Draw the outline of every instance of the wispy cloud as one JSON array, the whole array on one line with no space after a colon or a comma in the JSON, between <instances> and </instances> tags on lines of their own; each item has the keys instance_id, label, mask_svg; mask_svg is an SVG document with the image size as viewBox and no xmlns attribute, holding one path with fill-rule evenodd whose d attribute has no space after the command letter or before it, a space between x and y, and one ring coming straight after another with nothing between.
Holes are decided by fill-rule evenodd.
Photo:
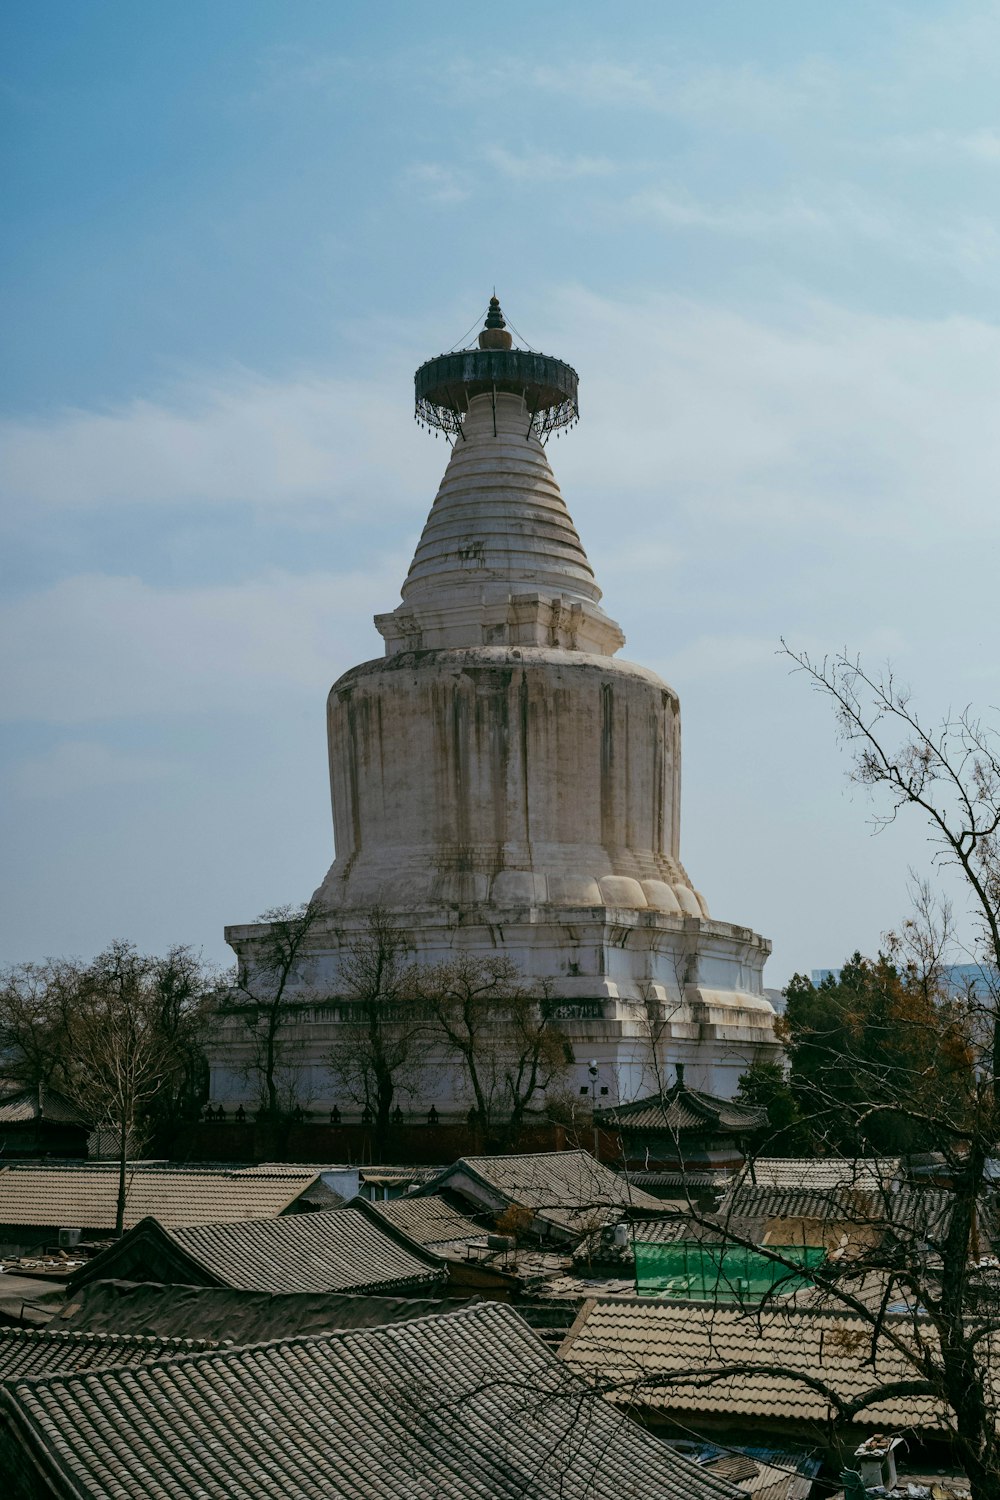
<instances>
[{"instance_id":1,"label":"wispy cloud","mask_svg":"<svg viewBox=\"0 0 1000 1500\"><path fill-rule=\"evenodd\" d=\"M815 111L840 91L838 71L816 60L807 60L784 72L768 74L751 65L732 66L702 65L679 59L669 64L624 65L613 60L569 61L564 64L538 66L529 72L529 82L537 89L568 96L591 105L638 108L686 119L708 120L723 126L735 118L771 124L783 121L806 107Z\"/></svg>"},{"instance_id":2,"label":"wispy cloud","mask_svg":"<svg viewBox=\"0 0 1000 1500\"><path fill-rule=\"evenodd\" d=\"M287 44L266 48L259 58L257 86L239 97L238 103L254 106L286 105L290 96L299 97L307 93L319 93L332 97L337 96L360 80L364 81L380 70L364 64L358 57L342 52L310 48L297 44Z\"/></svg>"},{"instance_id":3,"label":"wispy cloud","mask_svg":"<svg viewBox=\"0 0 1000 1500\"><path fill-rule=\"evenodd\" d=\"M1000 524L994 498L1000 443L993 407L1000 353L1000 329L990 322L965 318L921 319L868 314L809 299L763 318L707 302L663 295L623 301L569 287L547 302L555 326L552 346L572 348L583 377L581 398L586 421L557 457L564 483L600 493L641 495L649 541L672 540L669 517L677 504L784 533L834 526L841 535L897 537L901 545L935 535L950 536L959 524L996 538ZM659 497L665 485L671 501L665 512Z\"/></svg>"},{"instance_id":4,"label":"wispy cloud","mask_svg":"<svg viewBox=\"0 0 1000 1500\"><path fill-rule=\"evenodd\" d=\"M798 193L794 197L711 202L697 198L683 187L649 187L626 197L621 210L672 229L756 240L806 238L832 256L852 241L875 247L897 261L939 268L948 267L973 281L993 278L1000 263L1000 230L985 216L964 213L930 221L881 195L814 183L811 198Z\"/></svg>"},{"instance_id":5,"label":"wispy cloud","mask_svg":"<svg viewBox=\"0 0 1000 1500\"><path fill-rule=\"evenodd\" d=\"M618 170L615 163L606 156L563 155L542 150L530 150L512 151L501 146L492 146L483 151L483 158L502 176L520 182L554 182L606 176Z\"/></svg>"},{"instance_id":6,"label":"wispy cloud","mask_svg":"<svg viewBox=\"0 0 1000 1500\"><path fill-rule=\"evenodd\" d=\"M240 584L171 589L128 577L93 574L74 577L0 607L0 635L10 648L0 663L0 720L76 724L114 719L246 712L250 704L321 703L332 680L351 663L379 654L382 644L371 621L374 611L394 607L408 558L397 554L363 575L331 572L302 575L279 573Z\"/></svg>"},{"instance_id":7,"label":"wispy cloud","mask_svg":"<svg viewBox=\"0 0 1000 1500\"><path fill-rule=\"evenodd\" d=\"M67 410L35 420L9 419L0 423L0 490L8 506L87 509L140 504L208 503L286 505L319 500L346 511L366 509L375 499L392 501L419 460L420 443L404 420L392 381L351 381L314 375L293 375L283 380L237 370L229 374L195 378L157 399L141 398L106 410ZM397 433L392 444L385 441L389 431Z\"/></svg>"},{"instance_id":8,"label":"wispy cloud","mask_svg":"<svg viewBox=\"0 0 1000 1500\"><path fill-rule=\"evenodd\" d=\"M672 228L703 230L731 235L755 237L787 232L826 233L833 227L835 221L828 208L821 204L811 204L798 198L770 205L757 203L747 206L732 202L716 205L701 201L679 188L675 191L652 188L633 194L624 204L626 211L649 218Z\"/></svg>"},{"instance_id":9,"label":"wispy cloud","mask_svg":"<svg viewBox=\"0 0 1000 1500\"><path fill-rule=\"evenodd\" d=\"M427 201L444 204L457 203L467 199L471 192L471 181L467 173L455 166L439 162L422 162L412 164L405 172L405 182Z\"/></svg>"},{"instance_id":10,"label":"wispy cloud","mask_svg":"<svg viewBox=\"0 0 1000 1500\"><path fill-rule=\"evenodd\" d=\"M889 135L878 140L872 148L873 152L919 161L945 161L961 159L993 166L1000 164L1000 131L989 126L966 131L935 129L905 134Z\"/></svg>"},{"instance_id":11,"label":"wispy cloud","mask_svg":"<svg viewBox=\"0 0 1000 1500\"><path fill-rule=\"evenodd\" d=\"M678 682L739 675L745 676L757 673L763 668L769 672L780 655L780 642L777 636L734 632L698 634L670 655L669 659L659 664L660 668ZM903 632L896 628L880 628L858 635L852 642L852 648L873 663L889 658L899 659L906 649L907 642ZM791 644L798 651L807 650L819 660L829 648L829 643L811 632L806 638L798 636ZM787 660L782 667L788 671Z\"/></svg>"},{"instance_id":12,"label":"wispy cloud","mask_svg":"<svg viewBox=\"0 0 1000 1500\"><path fill-rule=\"evenodd\" d=\"M676 51L664 56L662 48L642 64L621 56L590 57L567 55L556 62L525 65L522 59L485 66L480 58L451 56L443 67L438 61L432 71L437 86L452 103L467 103L500 94L507 98L532 95L566 100L574 109L636 111L693 122L706 122L723 131L738 123L773 127L808 109L814 116L842 97L842 76L838 69L815 57L803 60L783 71L767 72L751 64L717 65L686 58Z\"/></svg>"}]
</instances>

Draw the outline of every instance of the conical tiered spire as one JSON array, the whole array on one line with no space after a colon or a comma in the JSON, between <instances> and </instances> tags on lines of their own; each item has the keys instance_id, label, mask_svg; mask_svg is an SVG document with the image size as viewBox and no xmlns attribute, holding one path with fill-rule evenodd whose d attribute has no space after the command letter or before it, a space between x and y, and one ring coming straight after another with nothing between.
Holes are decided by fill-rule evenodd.
<instances>
[{"instance_id":1,"label":"conical tiered spire","mask_svg":"<svg viewBox=\"0 0 1000 1500\"><path fill-rule=\"evenodd\" d=\"M402 650L508 644L571 648L602 655L612 655L625 642L621 629L598 608L601 592L538 435L551 422L575 418L577 377L570 367L549 357L513 350L498 298L492 296L478 350L440 357L417 371L418 414L455 433L453 451L402 589L403 604L391 614L376 617L390 655Z\"/></svg>"},{"instance_id":2,"label":"conical tiered spire","mask_svg":"<svg viewBox=\"0 0 1000 1500\"><path fill-rule=\"evenodd\" d=\"M531 587L553 589L597 603L602 594L556 482L544 448L533 435L525 440L526 414L518 397L502 395L472 398L462 437L455 445L402 590L403 598L412 603L432 592L472 585L480 595L484 586L497 582L520 589Z\"/></svg>"}]
</instances>

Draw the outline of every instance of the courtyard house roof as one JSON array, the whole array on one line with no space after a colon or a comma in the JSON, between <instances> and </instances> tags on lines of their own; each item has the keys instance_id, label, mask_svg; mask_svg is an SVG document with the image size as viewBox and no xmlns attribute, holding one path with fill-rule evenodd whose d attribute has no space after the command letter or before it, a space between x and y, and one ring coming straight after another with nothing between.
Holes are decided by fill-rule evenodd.
<instances>
[{"instance_id":1,"label":"courtyard house roof","mask_svg":"<svg viewBox=\"0 0 1000 1500\"><path fill-rule=\"evenodd\" d=\"M583 1150L531 1154L463 1158L435 1178L423 1191L456 1193L475 1211L500 1214L513 1205L529 1211L537 1228L563 1239L576 1238L610 1220L621 1218L630 1210L662 1214L662 1201L632 1186L624 1175L614 1172Z\"/></svg>"},{"instance_id":2,"label":"courtyard house roof","mask_svg":"<svg viewBox=\"0 0 1000 1500\"><path fill-rule=\"evenodd\" d=\"M798 1188L754 1186L744 1181L733 1187L721 1203L717 1216L723 1224L755 1222L761 1226L761 1240L779 1243L784 1227L805 1224L838 1226L853 1240L872 1243L889 1238L940 1247L947 1233L956 1196L946 1189L904 1187L890 1192L863 1185L836 1185L823 1190L807 1184ZM992 1218L987 1201L979 1202L977 1230L984 1250L990 1245Z\"/></svg>"},{"instance_id":3,"label":"courtyard house roof","mask_svg":"<svg viewBox=\"0 0 1000 1500\"><path fill-rule=\"evenodd\" d=\"M656 1298L591 1299L581 1309L559 1352L579 1374L602 1380L612 1397L650 1414L684 1413L695 1422L707 1418L781 1425L826 1432L832 1418L883 1431L907 1428L942 1432L946 1426L945 1410L932 1396L903 1391L864 1405L864 1398L881 1386L917 1380L911 1364L882 1337L872 1361L872 1325L840 1311L774 1306L747 1311L737 1307L673 1302ZM887 1315L887 1326L904 1341L916 1337L911 1319ZM838 1414L837 1406L809 1380L829 1386L845 1409Z\"/></svg>"},{"instance_id":4,"label":"courtyard house roof","mask_svg":"<svg viewBox=\"0 0 1000 1500\"><path fill-rule=\"evenodd\" d=\"M823 1191L843 1186L856 1186L888 1191L899 1182L900 1162L898 1157L765 1158L756 1157L741 1170L737 1181L762 1187L811 1189Z\"/></svg>"},{"instance_id":5,"label":"courtyard house roof","mask_svg":"<svg viewBox=\"0 0 1000 1500\"><path fill-rule=\"evenodd\" d=\"M449 1249L466 1245L471 1241L483 1241L487 1232L453 1207L442 1197L407 1195L399 1198L387 1200L360 1200L369 1214L415 1243L423 1246L437 1254L447 1253Z\"/></svg>"},{"instance_id":6,"label":"courtyard house roof","mask_svg":"<svg viewBox=\"0 0 1000 1500\"><path fill-rule=\"evenodd\" d=\"M333 1206L337 1200L313 1169L282 1168L269 1173L239 1169L203 1169L136 1163L127 1167L125 1225L128 1229L150 1215L168 1227L208 1222L227 1222L274 1217L293 1211L308 1200ZM118 1163L74 1164L12 1161L0 1167L0 1226L70 1226L95 1231L115 1229L118 1192Z\"/></svg>"},{"instance_id":7,"label":"courtyard house roof","mask_svg":"<svg viewBox=\"0 0 1000 1500\"><path fill-rule=\"evenodd\" d=\"M611 1107L600 1112L602 1127L646 1134L661 1132L673 1136L684 1134L727 1134L751 1132L766 1124L766 1113L763 1109L689 1088L681 1081L660 1094Z\"/></svg>"},{"instance_id":8,"label":"courtyard house roof","mask_svg":"<svg viewBox=\"0 0 1000 1500\"><path fill-rule=\"evenodd\" d=\"M59 1328L144 1334L154 1337L196 1337L243 1344L339 1329L376 1327L447 1311L454 1305L431 1295L409 1297L369 1294L311 1292L275 1293L216 1287L110 1281L93 1281L76 1290L56 1318Z\"/></svg>"},{"instance_id":9,"label":"courtyard house roof","mask_svg":"<svg viewBox=\"0 0 1000 1500\"><path fill-rule=\"evenodd\" d=\"M99 1279L148 1280L279 1293L349 1291L389 1292L431 1286L446 1279L444 1264L418 1249L403 1247L358 1210L345 1207L338 1210L234 1223L211 1223L169 1227L150 1217L74 1274L71 1286Z\"/></svg>"},{"instance_id":10,"label":"courtyard house roof","mask_svg":"<svg viewBox=\"0 0 1000 1500\"><path fill-rule=\"evenodd\" d=\"M369 1330L342 1332L159 1360L147 1366L25 1381L3 1392L0 1461L8 1471L40 1475L52 1500L159 1500L196 1494L203 1500L363 1500L473 1500L619 1500L623 1494L641 1494L649 1500L737 1500L741 1492L730 1482L693 1465L586 1388L509 1308L485 1303L457 1313Z\"/></svg>"},{"instance_id":11,"label":"courtyard house roof","mask_svg":"<svg viewBox=\"0 0 1000 1500\"><path fill-rule=\"evenodd\" d=\"M58 1091L41 1084L29 1087L9 1080L0 1080L0 1126L25 1124L35 1121L43 1120L54 1124L78 1126L86 1128L88 1122L82 1111L68 1098Z\"/></svg>"}]
</instances>

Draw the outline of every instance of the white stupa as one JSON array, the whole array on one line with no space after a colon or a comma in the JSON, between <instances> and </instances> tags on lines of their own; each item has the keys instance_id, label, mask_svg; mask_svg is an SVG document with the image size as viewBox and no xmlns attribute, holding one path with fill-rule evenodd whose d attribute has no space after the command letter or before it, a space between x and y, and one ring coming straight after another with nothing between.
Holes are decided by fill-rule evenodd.
<instances>
[{"instance_id":1,"label":"white stupa","mask_svg":"<svg viewBox=\"0 0 1000 1500\"><path fill-rule=\"evenodd\" d=\"M753 1058L777 1056L772 1009L762 992L762 969L771 944L749 929L714 920L680 861L680 721L678 697L653 671L617 659L624 633L600 607L601 592L548 461L544 441L552 429L577 420L577 376L561 361L513 348L495 297L478 348L436 358L416 372L417 415L453 438L451 456L395 610L376 617L386 653L343 674L328 695L328 729L336 857L318 892L330 915L312 934L300 988L317 1001L302 1024L303 1056L312 1057L310 1102L320 1113L336 1102L321 1063L336 1028L339 955L376 902L392 911L420 960L435 962L457 949L507 953L525 975L554 989L577 1060L570 1091L587 1089L594 1059L607 1103L647 1094L681 1061L691 1085L728 1096ZM236 1037L213 1058L213 1096L229 1102L242 1094ZM225 933L241 960L252 965L260 926L243 926ZM444 1115L465 1110L442 1076L427 1098Z\"/></svg>"}]
</instances>

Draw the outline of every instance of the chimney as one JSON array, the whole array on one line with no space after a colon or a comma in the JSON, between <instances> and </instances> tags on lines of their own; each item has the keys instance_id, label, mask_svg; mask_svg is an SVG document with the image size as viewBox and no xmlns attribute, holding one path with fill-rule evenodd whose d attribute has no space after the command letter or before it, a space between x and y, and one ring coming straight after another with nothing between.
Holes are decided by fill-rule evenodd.
<instances>
[{"instance_id":1,"label":"chimney","mask_svg":"<svg viewBox=\"0 0 1000 1500\"><path fill-rule=\"evenodd\" d=\"M896 1485L897 1477L894 1454L895 1449L903 1444L903 1438L876 1434L866 1440L855 1451L854 1458L856 1466L866 1490L871 1490L881 1487L891 1491Z\"/></svg>"}]
</instances>

